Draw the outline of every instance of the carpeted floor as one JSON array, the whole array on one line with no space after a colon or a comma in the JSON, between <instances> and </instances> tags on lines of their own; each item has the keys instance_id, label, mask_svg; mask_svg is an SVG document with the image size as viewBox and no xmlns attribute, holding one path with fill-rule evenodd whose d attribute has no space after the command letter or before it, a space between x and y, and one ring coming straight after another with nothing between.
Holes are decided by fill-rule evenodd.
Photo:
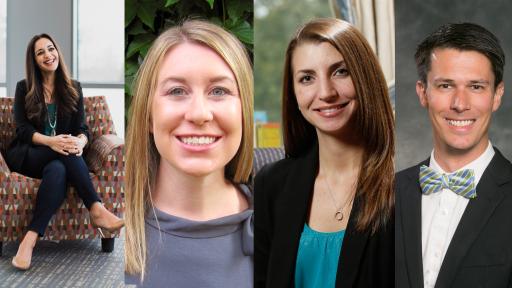
<instances>
[{"instance_id":1,"label":"carpeted floor","mask_svg":"<svg viewBox=\"0 0 512 288\"><path fill-rule=\"evenodd\" d=\"M124 232L121 236L115 240L115 250L111 253L101 252L101 239L66 241L55 242L49 241L39 241L35 247L30 270L24 272L18 270L11 266L11 259L16 254L18 243L11 242L4 244L3 254L0 258L0 287L67 287L124 287Z\"/></svg>"}]
</instances>

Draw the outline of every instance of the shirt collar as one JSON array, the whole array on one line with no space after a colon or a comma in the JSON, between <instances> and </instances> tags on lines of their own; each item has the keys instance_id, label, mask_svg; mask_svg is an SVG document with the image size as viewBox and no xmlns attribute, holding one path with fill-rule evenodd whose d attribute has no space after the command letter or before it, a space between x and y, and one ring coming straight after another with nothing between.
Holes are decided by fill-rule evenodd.
<instances>
[{"instance_id":1,"label":"shirt collar","mask_svg":"<svg viewBox=\"0 0 512 288\"><path fill-rule=\"evenodd\" d=\"M495 153L495 152L490 141L489 140L486 150L477 158L463 167L453 172L454 173L460 170L465 169L472 169L474 173L475 177L475 181L474 183L476 187L485 170L491 161ZM444 171L441 167L436 161L434 155L434 150L432 150L430 160L430 168L431 168L440 173L447 174L451 174Z\"/></svg>"}]
</instances>

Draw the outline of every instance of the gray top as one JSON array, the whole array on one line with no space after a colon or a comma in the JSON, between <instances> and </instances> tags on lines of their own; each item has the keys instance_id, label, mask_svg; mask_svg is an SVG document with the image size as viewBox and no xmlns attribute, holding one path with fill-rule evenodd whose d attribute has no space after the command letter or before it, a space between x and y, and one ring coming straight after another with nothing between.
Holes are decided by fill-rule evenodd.
<instances>
[{"instance_id":1,"label":"gray top","mask_svg":"<svg viewBox=\"0 0 512 288\"><path fill-rule=\"evenodd\" d=\"M248 287L253 287L253 256L254 252L253 243L253 215L252 194L246 185L239 185L240 189L248 199L250 208L240 213L206 221L194 221L167 214L155 208L156 217L150 210L147 217L145 226L148 243L148 260L144 282L140 283L139 275L125 274L125 284L135 284L141 287L213 287L226 288L235 287L239 288Z\"/></svg>"}]
</instances>

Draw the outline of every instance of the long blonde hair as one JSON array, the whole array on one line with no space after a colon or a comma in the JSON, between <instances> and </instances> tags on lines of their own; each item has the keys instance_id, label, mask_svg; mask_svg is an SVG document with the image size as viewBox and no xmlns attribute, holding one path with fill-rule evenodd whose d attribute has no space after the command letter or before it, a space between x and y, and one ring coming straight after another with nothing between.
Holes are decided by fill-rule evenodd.
<instances>
[{"instance_id":1,"label":"long blonde hair","mask_svg":"<svg viewBox=\"0 0 512 288\"><path fill-rule=\"evenodd\" d=\"M160 158L150 131L151 111L153 96L156 92L158 74L166 52L173 46L186 42L194 42L209 47L221 56L233 72L235 76L240 94L243 118L242 125L242 137L241 144L235 156L227 165L225 169L225 177L236 183L248 183L252 168L253 156L252 152L253 142L253 77L251 63L244 47L237 38L218 26L205 21L197 20L188 20L181 25L168 29L157 38L153 44L137 73L133 88L134 93L131 105L131 117L129 124L127 140L126 177L125 187L126 195L126 214L125 271L130 274L139 274L144 279L147 256L147 250L144 220L147 212L152 206L151 199L151 193L156 176Z\"/></svg>"},{"instance_id":2,"label":"long blonde hair","mask_svg":"<svg viewBox=\"0 0 512 288\"><path fill-rule=\"evenodd\" d=\"M343 56L355 88L358 105L355 114L357 127L355 131L360 131L364 148L363 162L359 174L357 184L357 196L362 198L360 212L357 217L356 228L361 231L366 230L374 231L383 226L393 217L394 201L394 119L385 79L377 58L364 36L354 27L347 22L333 18L311 20L300 28L294 38L290 41L286 53L283 81L282 108L285 152L287 157L298 157L308 151L317 142L317 136L315 128L303 116L298 107L296 96L294 91L292 71L292 57L296 47L304 43L318 43L327 42L337 49Z\"/></svg>"}]
</instances>

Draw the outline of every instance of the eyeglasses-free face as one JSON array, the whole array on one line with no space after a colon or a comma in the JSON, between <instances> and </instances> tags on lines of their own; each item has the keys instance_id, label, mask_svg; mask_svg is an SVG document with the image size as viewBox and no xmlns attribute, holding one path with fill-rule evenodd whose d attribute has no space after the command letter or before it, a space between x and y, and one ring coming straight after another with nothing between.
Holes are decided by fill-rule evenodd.
<instances>
[{"instance_id":1,"label":"eyeglasses-free face","mask_svg":"<svg viewBox=\"0 0 512 288\"><path fill-rule=\"evenodd\" d=\"M58 68L59 62L59 57L58 52L53 42L46 38L41 38L35 42L34 48L35 58L37 64L40 69L42 73L49 73L54 72Z\"/></svg>"},{"instance_id":2,"label":"eyeglasses-free face","mask_svg":"<svg viewBox=\"0 0 512 288\"><path fill-rule=\"evenodd\" d=\"M431 58L431 68L427 75L427 85L418 80L416 88L421 105L427 109L433 128L435 150L450 153L454 152L458 155L467 155L469 159L474 159L484 151L488 144L488 131L492 113L499 108L504 90L503 82L494 88L494 76L489 59L484 55L475 51L462 51L450 48L434 49Z\"/></svg>"},{"instance_id":3,"label":"eyeglasses-free face","mask_svg":"<svg viewBox=\"0 0 512 288\"><path fill-rule=\"evenodd\" d=\"M344 60L343 55L334 47L330 44L326 42L317 43L313 42L305 42L296 47L292 56L292 67L294 90L300 110L305 119L315 127L319 133L334 134L339 134L343 128L346 128L355 111L357 103L355 89L351 77Z\"/></svg>"},{"instance_id":4,"label":"eyeglasses-free face","mask_svg":"<svg viewBox=\"0 0 512 288\"><path fill-rule=\"evenodd\" d=\"M196 176L205 176L212 173L224 173L224 168L235 155L240 145L242 136L242 112L240 96L235 76L227 64L218 54L208 47L194 43L186 42L172 47L167 53L163 61L158 77L158 84L152 105L151 116L151 129L157 149L161 157L160 169L166 169Z\"/></svg>"}]
</instances>

